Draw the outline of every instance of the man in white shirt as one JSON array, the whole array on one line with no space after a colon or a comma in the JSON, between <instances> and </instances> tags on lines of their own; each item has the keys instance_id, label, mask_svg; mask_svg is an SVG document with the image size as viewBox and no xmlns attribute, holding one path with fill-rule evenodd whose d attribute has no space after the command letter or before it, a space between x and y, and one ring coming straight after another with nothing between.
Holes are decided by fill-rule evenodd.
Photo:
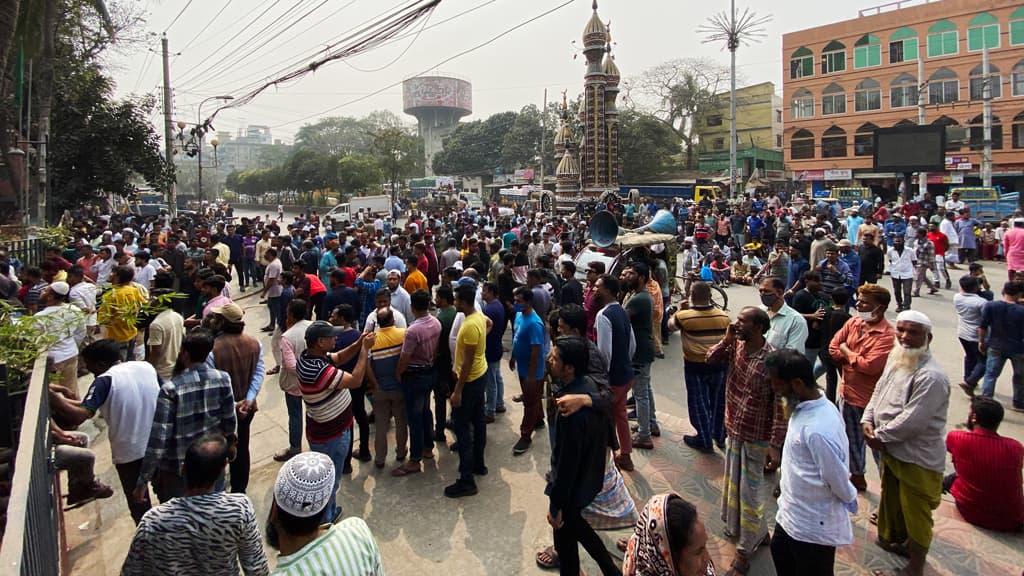
<instances>
[{"instance_id":1,"label":"man in white shirt","mask_svg":"<svg viewBox=\"0 0 1024 576\"><path fill-rule=\"evenodd\" d=\"M774 393L783 397L791 413L783 454L780 474L785 479L781 484L775 532L770 545L777 574L832 574L836 547L853 544L852 524L848 514L857 512L857 490L849 480L848 445L844 423L837 409L821 392L815 383L812 364L796 350L780 349L770 353L764 360Z\"/></svg>"},{"instance_id":2,"label":"man in white shirt","mask_svg":"<svg viewBox=\"0 0 1024 576\"><path fill-rule=\"evenodd\" d=\"M268 263L264 275L263 288L260 296L266 298L269 313L269 320L268 325L261 328L261 332L272 332L277 324L281 326L283 333L284 319L279 317L280 309L279 301L284 288L280 282L283 269L281 261L277 258L278 253L276 248L268 248L265 253L265 257Z\"/></svg>"},{"instance_id":3,"label":"man in white shirt","mask_svg":"<svg viewBox=\"0 0 1024 576\"><path fill-rule=\"evenodd\" d=\"M410 294L401 286L402 277L402 273L396 270L389 270L386 279L387 286L391 292L391 307L401 313L403 317L407 320L412 317Z\"/></svg>"},{"instance_id":4,"label":"man in white shirt","mask_svg":"<svg viewBox=\"0 0 1024 576\"><path fill-rule=\"evenodd\" d=\"M151 289L153 280L156 275L157 271L150 261L152 256L147 252L140 251L135 254L135 272L134 281L148 290Z\"/></svg>"},{"instance_id":5,"label":"man in white shirt","mask_svg":"<svg viewBox=\"0 0 1024 576\"><path fill-rule=\"evenodd\" d=\"M96 283L101 286L110 284L110 275L113 268L117 263L113 257L113 248L109 245L105 245L100 247L97 253L98 258L92 269L93 274L96 278Z\"/></svg>"},{"instance_id":6,"label":"man in white shirt","mask_svg":"<svg viewBox=\"0 0 1024 576\"><path fill-rule=\"evenodd\" d=\"M83 348L82 359L86 366L96 377L81 403L68 400L59 394L51 394L51 404L56 412L60 413L77 426L100 412L107 425L112 459L119 476L132 518L137 524L151 505L147 491L142 501L136 501L131 495L138 478L153 422L160 387L155 369L149 363L138 361L120 362L120 344L105 338Z\"/></svg>"},{"instance_id":7,"label":"man in white shirt","mask_svg":"<svg viewBox=\"0 0 1024 576\"><path fill-rule=\"evenodd\" d=\"M965 206L964 202L960 200L959 193L954 191L951 195L950 199L946 201L944 206L947 212L954 211L957 215L963 210Z\"/></svg>"},{"instance_id":8,"label":"man in white shirt","mask_svg":"<svg viewBox=\"0 0 1024 576\"><path fill-rule=\"evenodd\" d=\"M888 267L892 280L895 298L897 303L897 313L911 308L913 283L917 259L916 251L905 246L904 238L896 235L893 239L893 246L888 249L887 254Z\"/></svg>"},{"instance_id":9,"label":"man in white shirt","mask_svg":"<svg viewBox=\"0 0 1024 576\"><path fill-rule=\"evenodd\" d=\"M97 305L97 288L95 284L85 281L84 271L81 266L75 265L67 271L67 281L70 287L69 295L69 302L79 308L85 315L85 325L86 333L82 345L89 343L99 331L96 313Z\"/></svg>"},{"instance_id":10,"label":"man in white shirt","mask_svg":"<svg viewBox=\"0 0 1024 576\"><path fill-rule=\"evenodd\" d=\"M67 390L72 398L77 400L79 396L77 382L78 346L85 338L85 316L82 311L68 303L69 285L65 282L53 282L41 292L39 299L39 311L34 315L46 335L54 337L55 341L49 346L47 356L53 372L57 372L60 376L57 384Z\"/></svg>"},{"instance_id":11,"label":"man in white shirt","mask_svg":"<svg viewBox=\"0 0 1024 576\"><path fill-rule=\"evenodd\" d=\"M959 269L956 265L959 261L959 235L955 226L955 213L948 212L939 224L939 231L947 237L948 241L948 246L945 255L945 259L948 269Z\"/></svg>"}]
</instances>

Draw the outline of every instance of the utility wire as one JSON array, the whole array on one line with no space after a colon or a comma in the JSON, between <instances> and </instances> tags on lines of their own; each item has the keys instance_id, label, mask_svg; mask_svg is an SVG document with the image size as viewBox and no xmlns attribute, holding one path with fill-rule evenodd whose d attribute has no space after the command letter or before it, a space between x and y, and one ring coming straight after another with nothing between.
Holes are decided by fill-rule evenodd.
<instances>
[{"instance_id":1,"label":"utility wire","mask_svg":"<svg viewBox=\"0 0 1024 576\"><path fill-rule=\"evenodd\" d=\"M486 46L511 33L567 6L577 0L568 0L554 7L516 25L481 43L453 55L423 70L416 75L426 74L456 59ZM367 94L319 112L285 123L271 126L277 128L312 119L334 111L377 95L402 84L405 80L399 80Z\"/></svg>"},{"instance_id":2,"label":"utility wire","mask_svg":"<svg viewBox=\"0 0 1024 576\"><path fill-rule=\"evenodd\" d=\"M266 46L278 38L290 29L298 24L326 4L330 0L321 0L318 4L303 14L283 28L277 31L257 46L253 47L233 60L229 60L230 54L224 58L221 62L215 64L209 68L202 75L194 77L192 81L195 82L204 76L215 77L222 73L228 72L236 67L247 59L256 54ZM257 33L253 38L257 38L261 34Z\"/></svg>"},{"instance_id":3,"label":"utility wire","mask_svg":"<svg viewBox=\"0 0 1024 576\"><path fill-rule=\"evenodd\" d=\"M231 4L232 0L227 0L221 8L206 24L192 39L188 41L184 47L179 50L180 54L184 52L204 33Z\"/></svg>"},{"instance_id":4,"label":"utility wire","mask_svg":"<svg viewBox=\"0 0 1024 576\"><path fill-rule=\"evenodd\" d=\"M169 31L183 14L187 10L191 4L193 0L189 0L185 5L164 31L164 35Z\"/></svg>"}]
</instances>

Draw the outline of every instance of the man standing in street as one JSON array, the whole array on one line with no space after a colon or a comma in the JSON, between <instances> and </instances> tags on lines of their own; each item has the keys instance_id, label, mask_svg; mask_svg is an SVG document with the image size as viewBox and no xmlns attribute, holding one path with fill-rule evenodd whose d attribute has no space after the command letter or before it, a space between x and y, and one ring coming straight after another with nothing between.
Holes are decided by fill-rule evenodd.
<instances>
[{"instance_id":1,"label":"man standing in street","mask_svg":"<svg viewBox=\"0 0 1024 576\"><path fill-rule=\"evenodd\" d=\"M514 293L514 307L516 311L512 352L509 362L509 369L517 371L520 380L524 412L520 427L520 437L513 448L513 455L517 456L525 453L531 445L533 432L539 423L543 423L543 393L545 348L547 340L544 321L533 308L534 292L525 287L518 287Z\"/></svg>"},{"instance_id":2,"label":"man standing in street","mask_svg":"<svg viewBox=\"0 0 1024 576\"><path fill-rule=\"evenodd\" d=\"M1024 413L1024 306L1017 303L1024 294L1024 283L1009 282L1004 285L1001 301L986 302L982 312L982 320L979 330L979 351L987 356L982 395L990 398L994 396L997 381L1007 360L1009 360L1013 369L1012 386L1012 410Z\"/></svg>"},{"instance_id":3,"label":"man standing in street","mask_svg":"<svg viewBox=\"0 0 1024 576\"><path fill-rule=\"evenodd\" d=\"M707 351L723 338L730 323L728 315L712 305L710 288L705 282L693 282L690 289L689 300L681 302L679 311L669 319L668 328L670 332L679 331L681 336L685 388L687 393L687 405L690 422L697 431L697 435L684 435L683 440L686 445L706 453L713 453L713 443L721 447L725 447L725 388L727 367L706 363Z\"/></svg>"},{"instance_id":4,"label":"man standing in street","mask_svg":"<svg viewBox=\"0 0 1024 576\"><path fill-rule=\"evenodd\" d=\"M390 291L391 307L399 312L404 319L409 320L412 316L410 301L410 294L401 285L402 273L396 270L391 270L387 272L386 283L387 287Z\"/></svg>"},{"instance_id":5,"label":"man standing in street","mask_svg":"<svg viewBox=\"0 0 1024 576\"><path fill-rule=\"evenodd\" d=\"M147 512L138 526L121 572L124 576L139 576L189 574L237 574L240 566L246 576L266 576L269 572L252 503L245 494L229 494L217 489L227 465L233 457L233 444L222 434L210 434L198 438L183 450L184 491L182 495Z\"/></svg>"},{"instance_id":6,"label":"man standing in street","mask_svg":"<svg viewBox=\"0 0 1024 576\"><path fill-rule=\"evenodd\" d=\"M929 289L929 294L933 295L939 292L937 283L932 283L929 274L935 274L935 263L936 255L934 245L928 237L927 232L924 228L918 228L916 232L915 254L916 258L915 276L916 280L914 288L913 297L920 297L921 284L926 284Z\"/></svg>"},{"instance_id":7,"label":"man standing in street","mask_svg":"<svg viewBox=\"0 0 1024 576\"><path fill-rule=\"evenodd\" d=\"M952 285L946 266L945 256L949 246L949 240L943 233L939 231L937 224L932 223L928 224L927 239L932 243L934 251L934 284L936 289L940 286L940 282L944 277L945 281L945 288L950 289Z\"/></svg>"},{"instance_id":8,"label":"man standing in street","mask_svg":"<svg viewBox=\"0 0 1024 576\"><path fill-rule=\"evenodd\" d=\"M881 248L876 244L876 240L880 237L868 232L862 238L863 242L859 250L859 255L861 264L860 277L858 280L858 286L867 283L877 283L884 273L885 258L885 254Z\"/></svg>"},{"instance_id":9,"label":"man standing in street","mask_svg":"<svg viewBox=\"0 0 1024 576\"><path fill-rule=\"evenodd\" d=\"M401 385L405 402L410 442L409 461L392 471L392 476L402 476L421 472L421 459L434 459L432 438L433 434L429 394L436 376L435 363L442 323L429 314L430 297L426 290L418 290L411 294L411 307L414 318L406 330L396 372Z\"/></svg>"},{"instance_id":10,"label":"man standing in street","mask_svg":"<svg viewBox=\"0 0 1024 576\"><path fill-rule=\"evenodd\" d=\"M215 334L214 347L211 359L215 367L229 375L237 412L236 447L236 456L230 463L231 492L244 493L248 485L250 466L249 444L251 424L257 408L257 397L262 387L265 374L262 344L254 338L244 333L243 309L238 305L232 303L212 308L206 324Z\"/></svg>"},{"instance_id":11,"label":"man standing in street","mask_svg":"<svg viewBox=\"0 0 1024 576\"><path fill-rule=\"evenodd\" d=\"M285 392L285 398L288 417L288 429L289 447L273 455L275 461L285 462L302 451L303 411L303 402L297 372L297 360L306 349L305 333L311 321L306 319L307 311L307 303L302 300L292 300L287 307L285 324L287 328L281 337L280 345L281 351L281 368L278 382L281 390Z\"/></svg>"},{"instance_id":12,"label":"man standing in street","mask_svg":"<svg viewBox=\"0 0 1024 576\"><path fill-rule=\"evenodd\" d=\"M983 312L988 301L979 295L979 283L978 278L972 275L966 275L959 278L960 292L954 296L953 303L958 317L957 334L959 340L964 351L963 372L963 380L958 386L969 396L973 396L974 389L985 373L986 359L979 350L979 329L982 322Z\"/></svg>"},{"instance_id":13,"label":"man standing in street","mask_svg":"<svg viewBox=\"0 0 1024 576\"><path fill-rule=\"evenodd\" d=\"M486 475L488 470L484 463L484 453L486 445L486 425L484 416L485 378L487 367L485 353L487 328L484 315L475 309L476 288L469 284L459 286L455 293L455 309L465 315L456 337L456 347L453 355L456 378L450 397L459 456L459 480L445 488L444 494L451 499L474 495L478 492L474 475Z\"/></svg>"},{"instance_id":14,"label":"man standing in street","mask_svg":"<svg viewBox=\"0 0 1024 576\"><path fill-rule=\"evenodd\" d=\"M856 307L857 315L846 322L828 344L830 356L842 370L842 387L839 394L839 407L845 423L848 441L850 477L852 483L860 491L866 490L865 470L866 466L866 448L860 425L864 410L871 398L878 380L886 366L889 353L893 349L896 332L884 317L890 301L890 295L886 289L876 284L866 284L860 288Z\"/></svg>"},{"instance_id":15,"label":"man standing in street","mask_svg":"<svg viewBox=\"0 0 1024 576\"><path fill-rule=\"evenodd\" d=\"M570 260L561 262L561 273L563 280L560 296L560 301L561 305L571 304L584 305L583 286L575 277L576 273L576 265Z\"/></svg>"},{"instance_id":16,"label":"man standing in street","mask_svg":"<svg viewBox=\"0 0 1024 576\"><path fill-rule=\"evenodd\" d=\"M759 286L760 299L762 303L762 308L770 318L770 329L766 336L766 340L774 349L791 348L803 354L805 350L805 345L808 335L808 328L806 322L801 314L786 304L783 296L785 289L784 282L777 278L765 278Z\"/></svg>"},{"instance_id":17,"label":"man standing in street","mask_svg":"<svg viewBox=\"0 0 1024 576\"><path fill-rule=\"evenodd\" d=\"M362 335L345 349L335 352L336 337L345 331L344 327L336 327L324 321L315 321L308 326L305 333L306 349L297 360L297 373L306 413L306 436L311 450L325 454L334 462L335 470L343 470L345 461L351 448L353 415L352 410L352 400L349 390L360 386L365 378L368 353L376 337L372 333ZM341 475L337 473L325 516L328 522L334 523L342 512L336 504L336 495ZM354 357L358 358L351 374L338 369L337 365L346 363Z\"/></svg>"},{"instance_id":18,"label":"man standing in street","mask_svg":"<svg viewBox=\"0 0 1024 576\"><path fill-rule=\"evenodd\" d=\"M763 485L765 471L775 471L781 461L781 450L785 440L787 423L784 417L782 398L773 392L764 361L775 348L766 340L771 324L768 313L759 308L747 307L741 310L736 321L728 326L725 337L708 351L707 363L729 366L726 394L726 463L723 483L721 512L726 536L736 540L737 552L731 567L735 572L743 574L749 571L751 557L759 546L766 542L767 530L764 515Z\"/></svg>"},{"instance_id":19,"label":"man standing in street","mask_svg":"<svg viewBox=\"0 0 1024 576\"><path fill-rule=\"evenodd\" d=\"M174 366L180 354L181 344L185 334L184 320L181 315L171 308L167 308L159 313L149 325L146 343L146 360L153 365L161 379L170 379L173 375ZM173 293L173 276L167 272L159 272L156 277L154 283L154 289L151 294L154 298L161 295Z\"/></svg>"},{"instance_id":20,"label":"man standing in street","mask_svg":"<svg viewBox=\"0 0 1024 576\"><path fill-rule=\"evenodd\" d=\"M482 296L485 303L483 313L492 322L492 329L487 333L485 354L488 366L485 412L486 423L494 423L496 413L504 413L506 409L504 403L504 384L501 372L501 360L503 353L503 337L507 327L505 307L498 298L498 288L493 282L484 282L482 290Z\"/></svg>"},{"instance_id":21,"label":"man standing in street","mask_svg":"<svg viewBox=\"0 0 1024 576\"><path fill-rule=\"evenodd\" d=\"M650 450L654 448L652 434L661 435L655 414L656 410L650 376L651 366L655 357L655 337L660 338L654 331L654 301L647 288L649 277L649 267L645 264L637 262L631 264L623 270L621 281L627 292L623 302L623 306L629 318L636 345L632 361L632 367L634 376L632 390L636 405L637 428L636 433L631 439L632 448Z\"/></svg>"},{"instance_id":22,"label":"man standing in street","mask_svg":"<svg viewBox=\"0 0 1024 576\"><path fill-rule=\"evenodd\" d=\"M784 399L790 412L789 427L783 451L781 470L782 477L775 531L770 545L777 575L820 575L833 574L836 547L853 544L852 524L848 513L857 511L857 491L850 482L847 464L847 441L842 418L815 383L812 362L791 350L779 350L767 355L766 364L774 393Z\"/></svg>"},{"instance_id":23,"label":"man standing in street","mask_svg":"<svg viewBox=\"0 0 1024 576\"><path fill-rule=\"evenodd\" d=\"M80 399L77 383L79 347L86 335L86 315L79 308L68 303L69 285L65 282L54 282L42 290L39 300L40 309L34 316L38 325L47 336L54 337L54 342L47 348L47 357L50 370L58 374L59 378L55 383L66 389L74 400Z\"/></svg>"},{"instance_id":24,"label":"man standing in street","mask_svg":"<svg viewBox=\"0 0 1024 576\"><path fill-rule=\"evenodd\" d=\"M283 325L283 319L278 318L280 306L279 302L283 289L281 281L282 270L282 263L278 257L278 251L274 248L267 248L265 252L265 258L267 262L264 273L263 288L260 295L266 299L269 312L269 321L267 325L261 328L261 332L272 332L277 325Z\"/></svg>"},{"instance_id":25,"label":"man standing in street","mask_svg":"<svg viewBox=\"0 0 1024 576\"><path fill-rule=\"evenodd\" d=\"M433 438L435 442L446 443L445 426L447 418L447 409L448 397L454 383L452 366L453 362L451 348L448 344L455 318L457 314L454 305L454 294L452 288L446 285L439 285L435 297L435 304L437 308L437 318L441 324L436 360L434 364L437 368L436 378L433 389L434 399L434 429Z\"/></svg>"},{"instance_id":26,"label":"man standing in street","mask_svg":"<svg viewBox=\"0 0 1024 576\"><path fill-rule=\"evenodd\" d=\"M619 280L610 275L603 275L597 280L596 289L592 297L593 304L598 310L595 323L597 345L604 358L608 358L608 381L613 393L612 417L614 421L620 452L614 459L620 470L633 471L635 468L631 458L632 442L626 407L627 396L631 388L634 377L632 361L637 345L627 313L619 303L616 297L620 291Z\"/></svg>"},{"instance_id":27,"label":"man standing in street","mask_svg":"<svg viewBox=\"0 0 1024 576\"><path fill-rule=\"evenodd\" d=\"M887 251L888 268L892 280L893 290L897 304L896 313L911 309L913 281L915 276L916 252L905 247L905 239L901 236L895 236L892 241L892 246Z\"/></svg>"},{"instance_id":28,"label":"man standing in street","mask_svg":"<svg viewBox=\"0 0 1024 576\"><path fill-rule=\"evenodd\" d=\"M186 494L186 487L181 471L188 447L197 439L208 434L218 433L224 435L233 446L235 442L236 410L229 374L210 367L207 360L214 348L214 338L210 331L200 328L186 334L182 344L182 350L176 374L168 381L163 382L158 396L155 413L144 458L141 465L133 496L136 502L143 502L148 489L147 484L152 480L154 490L161 503Z\"/></svg>"},{"instance_id":29,"label":"man standing in street","mask_svg":"<svg viewBox=\"0 0 1024 576\"><path fill-rule=\"evenodd\" d=\"M229 253L229 270L234 269L239 286L240 292L244 293L248 285L249 278L247 272L244 267L244 249L242 236L236 232L236 226L230 223L226 228L227 233L222 242L227 245Z\"/></svg>"},{"instance_id":30,"label":"man standing in street","mask_svg":"<svg viewBox=\"0 0 1024 576\"><path fill-rule=\"evenodd\" d=\"M1008 280L1012 281L1016 272L1024 271L1024 217L1015 217L1012 222L1013 225L1011 229L1007 230L1003 237L1004 257L1005 255L1008 271Z\"/></svg>"},{"instance_id":31,"label":"man standing in street","mask_svg":"<svg viewBox=\"0 0 1024 576\"><path fill-rule=\"evenodd\" d=\"M129 266L115 266L110 275L112 286L111 290L104 294L103 300L97 312L97 319L100 325L106 327L106 337L118 342L122 348L122 359L129 360L135 360L134 343L138 330L134 321L130 322L125 319L135 316L147 301L132 283L134 272Z\"/></svg>"},{"instance_id":32,"label":"man standing in street","mask_svg":"<svg viewBox=\"0 0 1024 576\"><path fill-rule=\"evenodd\" d=\"M943 370L930 352L932 322L925 314L909 309L898 315L896 329L899 346L892 351L886 368L865 410L861 423L866 442L871 448L882 452L882 487L877 519L878 535L877 544L889 552L910 557L905 572L910 576L922 576L933 534L932 511L940 504L945 458L944 432L949 401L949 382Z\"/></svg>"}]
</instances>

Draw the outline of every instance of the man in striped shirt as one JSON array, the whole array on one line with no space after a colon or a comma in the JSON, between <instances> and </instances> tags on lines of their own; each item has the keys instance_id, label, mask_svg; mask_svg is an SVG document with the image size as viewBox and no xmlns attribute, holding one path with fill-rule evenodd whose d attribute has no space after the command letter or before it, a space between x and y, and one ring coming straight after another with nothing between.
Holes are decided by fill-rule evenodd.
<instances>
[{"instance_id":1,"label":"man in striped shirt","mask_svg":"<svg viewBox=\"0 0 1024 576\"><path fill-rule=\"evenodd\" d=\"M336 327L324 321L315 321L307 329L305 335L307 348L298 359L296 366L300 389L306 409L306 436L312 451L326 454L333 462L335 469L342 470L351 444L353 415L351 397L349 389L358 387L364 379L367 355L375 339L375 334L366 334L346 348L337 352L329 352L334 348L337 335L344 331L344 327ZM336 476L325 516L327 520L333 522L341 513L334 500L340 476ZM361 351L351 374L336 368L346 362Z\"/></svg>"},{"instance_id":2,"label":"man in striped shirt","mask_svg":"<svg viewBox=\"0 0 1024 576\"><path fill-rule=\"evenodd\" d=\"M268 529L268 542L280 551L275 575L302 576L313 574L343 574L375 576L384 574L379 547L363 519L351 517L331 526L323 526L328 501L333 499L336 473L330 458L315 452L298 454L281 467L274 488L274 497Z\"/></svg>"}]
</instances>

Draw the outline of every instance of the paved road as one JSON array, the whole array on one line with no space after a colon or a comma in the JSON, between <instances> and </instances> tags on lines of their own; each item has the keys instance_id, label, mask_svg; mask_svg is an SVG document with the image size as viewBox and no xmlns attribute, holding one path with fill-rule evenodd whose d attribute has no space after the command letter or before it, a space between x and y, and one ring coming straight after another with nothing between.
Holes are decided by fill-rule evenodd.
<instances>
[{"instance_id":1,"label":"paved road","mask_svg":"<svg viewBox=\"0 0 1024 576\"><path fill-rule=\"evenodd\" d=\"M527 455L512 457L511 447L517 438L521 407L510 400L518 391L516 378L505 368L506 400L510 410L488 428L487 462L491 473L479 480L480 495L452 502L442 495L443 487L457 478L457 457L442 447L423 474L395 479L388 473L394 462L393 452L384 471L354 461L355 473L343 480L338 499L346 514L365 518L381 545L388 574L484 574L497 576L546 573L535 567L534 553L550 542L543 477L550 457L545 434L539 434ZM698 455L681 443L682 435L693 432L688 424L678 336L673 338L666 357L653 365L652 379L663 436L655 440L656 450L633 452L638 472L626 475L627 484L639 507L653 494L673 489L696 503L712 535L709 547L723 574L732 546L721 537L722 523L716 518L722 471L722 457ZM995 535L964 524L947 498L936 513L937 534L931 557L932 574L1019 574L1024 561L1024 537ZM75 574L117 574L134 529L119 489L113 497L65 514L72 567ZM278 465L270 457L286 444L287 417L283 396L272 376L264 385L252 431L252 475L249 492L261 520L268 514ZM876 534L866 519L878 502L879 477L870 462L869 490L860 500L860 513L854 517L856 543L837 553L837 574L870 575L872 570L898 567L900 562L871 544ZM935 321L933 351L954 382L960 381L962 352L955 335L956 318L951 305L952 293L944 290L940 295L915 299L915 306ZM252 291L238 301L246 310L245 320L252 333L267 321L266 309ZM104 433L95 440L98 473L106 483L118 486ZM754 288L738 286L729 289L732 316L743 306L758 303ZM954 389L948 416L950 430L967 416L967 398ZM1008 411L1001 433L1024 440L1024 415ZM768 576L774 573L768 551L760 551L751 574ZM1009 406L1010 375L1005 373L998 383L997 398ZM991 281L1005 276L1002 265L986 263ZM602 532L610 550L616 538L628 535L629 531ZM259 333L268 366L274 366L267 336ZM584 563L589 574L599 573L589 558ZM276 554L267 549L273 565Z\"/></svg>"}]
</instances>

